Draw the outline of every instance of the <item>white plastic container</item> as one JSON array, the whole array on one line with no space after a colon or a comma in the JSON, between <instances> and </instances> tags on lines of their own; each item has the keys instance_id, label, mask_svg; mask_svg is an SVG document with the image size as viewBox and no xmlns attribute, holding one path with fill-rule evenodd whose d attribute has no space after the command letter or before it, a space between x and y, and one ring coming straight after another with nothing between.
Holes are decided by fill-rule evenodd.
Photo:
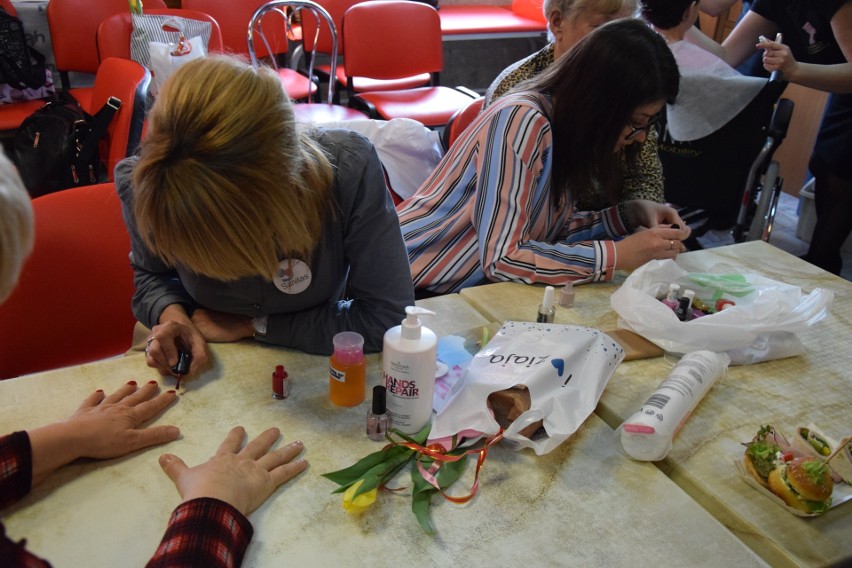
<instances>
[{"instance_id":1,"label":"white plastic container","mask_svg":"<svg viewBox=\"0 0 852 568\"><path fill-rule=\"evenodd\" d=\"M406 310L407 315L401 325L389 329L384 336L382 359L382 377L387 390L387 409L392 427L406 434L411 434L421 431L431 420L436 368L437 338L435 333L422 325L418 315L423 314L435 315L432 311L410 305Z\"/></svg>"},{"instance_id":2,"label":"white plastic container","mask_svg":"<svg viewBox=\"0 0 852 568\"><path fill-rule=\"evenodd\" d=\"M695 407L711 387L725 372L730 362L727 354L708 351L694 351L683 356L673 369L670 374L637 412L620 426L622 447L631 458L641 461L658 461L664 459L671 449L674 437L686 421Z\"/></svg>"}]
</instances>

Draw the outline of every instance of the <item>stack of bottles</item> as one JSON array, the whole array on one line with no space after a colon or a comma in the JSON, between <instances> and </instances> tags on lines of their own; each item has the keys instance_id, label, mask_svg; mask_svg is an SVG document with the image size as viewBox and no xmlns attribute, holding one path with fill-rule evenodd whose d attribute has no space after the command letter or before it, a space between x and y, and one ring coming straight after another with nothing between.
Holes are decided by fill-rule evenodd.
<instances>
[{"instance_id":1,"label":"stack of bottles","mask_svg":"<svg viewBox=\"0 0 852 568\"><path fill-rule=\"evenodd\" d=\"M714 306L712 306L700 298L696 298L694 290L685 289L681 295L680 291L681 287L676 283L671 283L669 287L666 297L661 300L663 304L673 310L680 321L690 321L694 319L719 312L735 305L734 301L722 298L717 300Z\"/></svg>"}]
</instances>

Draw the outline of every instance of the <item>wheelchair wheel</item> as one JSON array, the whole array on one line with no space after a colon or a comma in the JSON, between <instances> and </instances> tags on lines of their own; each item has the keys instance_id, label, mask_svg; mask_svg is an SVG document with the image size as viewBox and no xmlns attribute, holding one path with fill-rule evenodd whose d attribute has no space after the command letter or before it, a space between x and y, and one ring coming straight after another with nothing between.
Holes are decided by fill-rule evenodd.
<instances>
[{"instance_id":1,"label":"wheelchair wheel","mask_svg":"<svg viewBox=\"0 0 852 568\"><path fill-rule=\"evenodd\" d=\"M762 187L758 199L757 208L748 232L747 241L762 239L768 241L777 201L776 192L780 190L779 175L779 163L771 160L763 177Z\"/></svg>"}]
</instances>

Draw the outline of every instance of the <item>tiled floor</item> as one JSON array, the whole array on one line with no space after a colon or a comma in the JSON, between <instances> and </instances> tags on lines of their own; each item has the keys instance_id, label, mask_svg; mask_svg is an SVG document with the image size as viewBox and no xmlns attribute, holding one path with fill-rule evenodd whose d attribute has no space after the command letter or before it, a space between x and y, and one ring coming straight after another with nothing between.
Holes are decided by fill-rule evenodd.
<instances>
[{"instance_id":1,"label":"tiled floor","mask_svg":"<svg viewBox=\"0 0 852 568\"><path fill-rule=\"evenodd\" d=\"M798 238L796 234L799 217L798 215L799 199L782 191L773 229L769 243L796 256L801 256L807 252L809 243ZM734 243L729 231L711 231L698 240L706 248ZM843 269L841 276L846 279L852 281L852 250L844 255Z\"/></svg>"}]
</instances>

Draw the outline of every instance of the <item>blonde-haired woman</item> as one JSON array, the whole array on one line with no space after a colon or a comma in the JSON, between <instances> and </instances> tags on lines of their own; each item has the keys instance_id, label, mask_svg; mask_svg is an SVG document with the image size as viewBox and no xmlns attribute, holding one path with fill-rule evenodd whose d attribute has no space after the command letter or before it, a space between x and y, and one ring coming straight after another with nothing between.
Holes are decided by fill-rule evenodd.
<instances>
[{"instance_id":1,"label":"blonde-haired woman","mask_svg":"<svg viewBox=\"0 0 852 568\"><path fill-rule=\"evenodd\" d=\"M132 307L138 319L152 329L147 348L148 364L166 374L177 363L179 350L192 352L192 374L207 361L206 341L227 342L248 338L320 354L331 353L334 333L350 329L365 336L365 350L379 351L384 332L404 316L404 308L413 302L413 290L398 221L375 150L364 137L344 130L314 130L294 122L293 109L274 72L225 56L212 56L183 65L164 85L150 114L148 131L139 156L127 159L116 168L116 181L132 243L132 259L137 288Z\"/></svg>"}]
</instances>

